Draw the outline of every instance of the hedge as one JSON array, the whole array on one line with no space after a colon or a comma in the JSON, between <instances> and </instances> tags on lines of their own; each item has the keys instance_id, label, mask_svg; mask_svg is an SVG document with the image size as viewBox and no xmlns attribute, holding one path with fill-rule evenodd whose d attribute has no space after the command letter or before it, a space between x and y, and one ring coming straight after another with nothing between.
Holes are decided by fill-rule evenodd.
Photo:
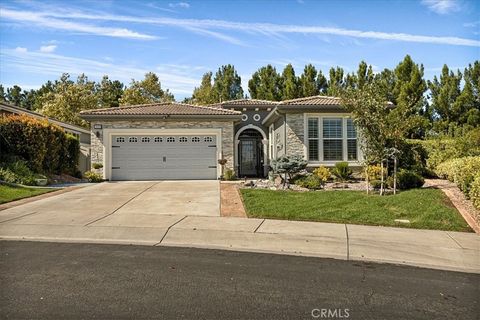
<instances>
[{"instance_id":1,"label":"hedge","mask_svg":"<svg viewBox=\"0 0 480 320\"><path fill-rule=\"evenodd\" d=\"M474 206L478 209L480 209L480 173L477 173L470 187L470 191L469 195L471 200L472 200Z\"/></svg>"},{"instance_id":2,"label":"hedge","mask_svg":"<svg viewBox=\"0 0 480 320\"><path fill-rule=\"evenodd\" d=\"M60 127L50 123L46 120L40 120L24 115L11 115L0 117L0 148L2 157L1 161L9 163L11 158L22 159L26 161L28 165L34 172L57 173L75 173L80 152L80 145L78 140L73 136L67 133Z\"/></svg>"},{"instance_id":3,"label":"hedge","mask_svg":"<svg viewBox=\"0 0 480 320\"><path fill-rule=\"evenodd\" d=\"M475 182L476 180L480 180L479 176L480 168L480 156L472 156L470 157L456 158L444 162L438 165L435 171L439 177L448 179L448 180L453 182L464 192L467 197L471 198L474 204L478 207L480 203L480 199L479 182Z\"/></svg>"}]
</instances>

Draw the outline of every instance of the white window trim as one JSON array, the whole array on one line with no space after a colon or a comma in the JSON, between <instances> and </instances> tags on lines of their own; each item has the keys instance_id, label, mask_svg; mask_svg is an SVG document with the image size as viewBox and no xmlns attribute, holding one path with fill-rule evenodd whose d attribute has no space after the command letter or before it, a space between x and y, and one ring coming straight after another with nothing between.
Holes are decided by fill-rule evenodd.
<instances>
[{"instance_id":1,"label":"white window trim","mask_svg":"<svg viewBox=\"0 0 480 320\"><path fill-rule=\"evenodd\" d=\"M269 131L268 142L269 140L268 149L268 157L270 161L274 159L274 151L275 153L274 146L274 124L271 124L269 127Z\"/></svg>"},{"instance_id":2,"label":"white window trim","mask_svg":"<svg viewBox=\"0 0 480 320\"><path fill-rule=\"evenodd\" d=\"M308 166L320 166L318 165L333 166L339 162L347 162L352 165L359 166L363 159L363 155L360 148L360 139L358 131L357 134L357 160L348 160L347 147L347 119L351 118L351 115L347 113L304 113L304 157L308 162ZM343 160L333 161L323 161L323 118L342 118L342 122ZM308 160L308 118L318 118L319 142L319 161L312 161Z\"/></svg>"},{"instance_id":3,"label":"white window trim","mask_svg":"<svg viewBox=\"0 0 480 320\"><path fill-rule=\"evenodd\" d=\"M138 135L158 136L161 135L210 135L216 137L217 153L217 160L222 159L222 128L196 129L181 129L183 128L175 129L133 129L123 128L121 129L103 129L103 178L106 180L111 180L112 172L112 140L114 135L124 135L122 136L131 135L129 136ZM221 166L217 165L217 177L221 177Z\"/></svg>"}]
</instances>

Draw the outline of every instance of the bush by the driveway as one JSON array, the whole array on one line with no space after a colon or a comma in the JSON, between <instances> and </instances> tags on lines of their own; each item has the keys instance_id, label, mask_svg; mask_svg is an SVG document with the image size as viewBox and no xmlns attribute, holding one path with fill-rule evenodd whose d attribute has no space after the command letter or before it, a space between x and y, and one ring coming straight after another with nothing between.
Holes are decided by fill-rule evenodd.
<instances>
[{"instance_id":1,"label":"bush by the driveway","mask_svg":"<svg viewBox=\"0 0 480 320\"><path fill-rule=\"evenodd\" d=\"M25 160L30 168L35 172L60 173L74 173L77 165L80 151L80 146L78 140L74 137L66 133L61 127L51 124L46 120L40 120L24 115L13 115L0 118L0 150L2 150L2 157L1 162L8 164L16 160L21 159Z\"/></svg>"}]
</instances>

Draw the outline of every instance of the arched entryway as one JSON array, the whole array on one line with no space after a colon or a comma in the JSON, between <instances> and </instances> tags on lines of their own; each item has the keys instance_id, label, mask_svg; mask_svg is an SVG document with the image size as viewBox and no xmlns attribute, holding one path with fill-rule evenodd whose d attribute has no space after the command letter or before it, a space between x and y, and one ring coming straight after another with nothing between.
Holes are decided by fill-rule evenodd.
<instances>
[{"instance_id":1,"label":"arched entryway","mask_svg":"<svg viewBox=\"0 0 480 320\"><path fill-rule=\"evenodd\" d=\"M241 132L238 137L238 177L264 177L264 146L262 133L255 129L246 129Z\"/></svg>"}]
</instances>

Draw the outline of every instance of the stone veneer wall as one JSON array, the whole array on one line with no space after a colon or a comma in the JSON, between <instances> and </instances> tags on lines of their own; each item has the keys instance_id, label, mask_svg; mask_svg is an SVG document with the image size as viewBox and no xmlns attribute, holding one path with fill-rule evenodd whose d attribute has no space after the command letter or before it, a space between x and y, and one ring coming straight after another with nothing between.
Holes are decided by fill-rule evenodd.
<instances>
[{"instance_id":1,"label":"stone veneer wall","mask_svg":"<svg viewBox=\"0 0 480 320\"><path fill-rule=\"evenodd\" d=\"M226 168L233 170L234 162L234 126L232 121L147 121L136 120L134 121L100 121L91 123L92 132L91 135L91 163L103 163L103 134L102 129L156 129L154 128L177 129L181 128L190 129L204 129L209 128L222 129L222 148L223 158L227 160ZM99 130L93 129L95 124L101 124L103 128ZM97 138L96 134L97 130L101 132L100 136ZM102 174L103 174L103 169L95 171Z\"/></svg>"},{"instance_id":2,"label":"stone veneer wall","mask_svg":"<svg viewBox=\"0 0 480 320\"><path fill-rule=\"evenodd\" d=\"M301 113L286 113L286 133L287 137L286 142L286 154L290 156L295 155L303 157L305 156L304 135L304 115Z\"/></svg>"}]
</instances>

